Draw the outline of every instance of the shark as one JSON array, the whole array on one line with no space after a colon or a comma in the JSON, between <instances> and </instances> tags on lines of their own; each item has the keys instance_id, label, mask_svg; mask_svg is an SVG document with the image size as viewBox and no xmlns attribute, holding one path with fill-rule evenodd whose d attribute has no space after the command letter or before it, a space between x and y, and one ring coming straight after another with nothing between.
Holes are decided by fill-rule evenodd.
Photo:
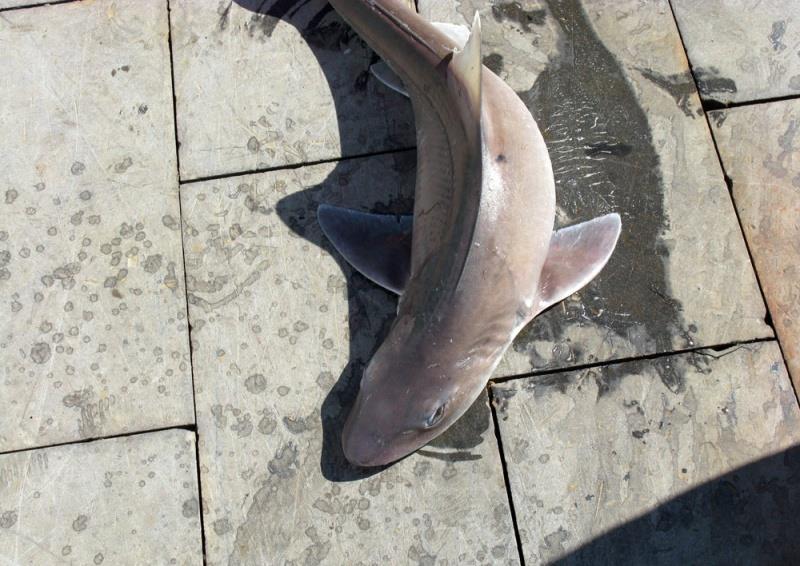
<instances>
[{"instance_id":1,"label":"shark","mask_svg":"<svg viewBox=\"0 0 800 566\"><path fill-rule=\"evenodd\" d=\"M417 165L413 215L372 214L321 203L316 214L322 231L345 260L366 277L399 296L396 318L363 372L357 396L342 430L342 447L348 462L361 467L384 466L406 457L448 429L481 395L515 336L541 312L581 289L603 269L613 252L621 231L621 218L616 212L555 231L555 184L547 146L531 113L513 90L481 62L481 21L477 11L471 27L428 21L416 12L413 0L329 0L336 11L382 59L372 72L390 87L408 96L415 114Z\"/></svg>"}]
</instances>

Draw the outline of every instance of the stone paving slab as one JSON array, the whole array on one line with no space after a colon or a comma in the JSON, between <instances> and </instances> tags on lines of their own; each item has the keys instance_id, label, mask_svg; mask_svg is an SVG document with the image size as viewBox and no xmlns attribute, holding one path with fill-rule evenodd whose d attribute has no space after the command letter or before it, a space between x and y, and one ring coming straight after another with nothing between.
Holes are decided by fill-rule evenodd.
<instances>
[{"instance_id":1,"label":"stone paving slab","mask_svg":"<svg viewBox=\"0 0 800 566\"><path fill-rule=\"evenodd\" d=\"M14 8L38 7L44 5L52 5L74 1L76 0L0 0L0 10L4 10Z\"/></svg>"},{"instance_id":2,"label":"stone paving slab","mask_svg":"<svg viewBox=\"0 0 800 566\"><path fill-rule=\"evenodd\" d=\"M800 412L776 342L739 346L725 352L705 351L513 381L492 387L526 565L557 562L561 564L791 564L800 556L800 539L796 520L800 505L800 491L796 479L800 470ZM683 375L679 388L667 388L659 377L663 370Z\"/></svg>"},{"instance_id":3,"label":"stone paving slab","mask_svg":"<svg viewBox=\"0 0 800 566\"><path fill-rule=\"evenodd\" d=\"M101 0L6 12L0 20L0 61L6 78L0 85L0 145L4 150L0 160L0 359L0 452L193 422L193 416L172 111L166 3L161 0Z\"/></svg>"},{"instance_id":4,"label":"stone paving slab","mask_svg":"<svg viewBox=\"0 0 800 566\"><path fill-rule=\"evenodd\" d=\"M171 5L181 176L183 180L227 173L249 171L414 146L415 138L409 103L376 81L367 71L375 56L323 0L300 2L242 0L199 3L192 0L176 0Z\"/></svg>"},{"instance_id":5,"label":"stone paving slab","mask_svg":"<svg viewBox=\"0 0 800 566\"><path fill-rule=\"evenodd\" d=\"M396 299L341 264L321 235L315 216L319 202L390 212L410 205L405 193L414 178L414 153L404 153L183 185L182 194L198 420L208 564L316 563L347 564L421 563L426 564L515 564L518 556L488 402L484 396L446 436L387 470L366 472L348 467L340 449L340 431L366 362L384 336L395 311Z\"/></svg>"},{"instance_id":6,"label":"stone paving slab","mask_svg":"<svg viewBox=\"0 0 800 566\"><path fill-rule=\"evenodd\" d=\"M44 2L38 2L35 0L0 0L0 9L17 8L27 6L34 4L39 4Z\"/></svg>"},{"instance_id":7,"label":"stone paving slab","mask_svg":"<svg viewBox=\"0 0 800 566\"><path fill-rule=\"evenodd\" d=\"M773 331L764 323L765 309L724 179L667 1L603 0L581 3L575 0L534 2L439 2L420 0L421 12L432 20L455 22L471 22L475 5L482 11L485 62L516 90L534 114L548 144L557 183L557 226L563 226L615 210L622 215L622 239L607 267L589 287L537 318L520 336L498 370L498 375L513 375L531 371L771 336Z\"/></svg>"},{"instance_id":8,"label":"stone paving slab","mask_svg":"<svg viewBox=\"0 0 800 566\"><path fill-rule=\"evenodd\" d=\"M0 455L0 564L42 566L53 564L119 565L126 564L156 564L199 565L203 563L199 510L194 435L181 429Z\"/></svg>"},{"instance_id":9,"label":"stone paving slab","mask_svg":"<svg viewBox=\"0 0 800 566\"><path fill-rule=\"evenodd\" d=\"M672 0L673 9L703 98L724 103L749 101L761 99L800 94L800 4L795 0Z\"/></svg>"},{"instance_id":10,"label":"stone paving slab","mask_svg":"<svg viewBox=\"0 0 800 566\"><path fill-rule=\"evenodd\" d=\"M29 0L0 0L0 9L5 9L9 8L25 6L34 3Z\"/></svg>"},{"instance_id":11,"label":"stone paving slab","mask_svg":"<svg viewBox=\"0 0 800 566\"><path fill-rule=\"evenodd\" d=\"M732 191L778 337L781 343L788 368L797 389L800 385L800 330L797 325L800 320L800 192L800 100L757 105L710 113L711 121L724 167L732 182Z\"/></svg>"}]
</instances>

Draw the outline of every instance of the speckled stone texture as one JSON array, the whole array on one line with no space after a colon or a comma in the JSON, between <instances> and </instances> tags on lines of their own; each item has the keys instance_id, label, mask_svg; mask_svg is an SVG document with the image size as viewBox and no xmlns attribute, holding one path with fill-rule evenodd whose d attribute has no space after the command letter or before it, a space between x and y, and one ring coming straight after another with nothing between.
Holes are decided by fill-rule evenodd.
<instances>
[{"instance_id":1,"label":"speckled stone texture","mask_svg":"<svg viewBox=\"0 0 800 566\"><path fill-rule=\"evenodd\" d=\"M544 314L520 334L494 377L557 371L495 384L448 433L390 468L365 470L347 465L341 450L341 430L365 366L393 321L397 299L352 270L322 235L315 214L321 202L377 212L402 213L412 210L415 166L413 119L408 101L377 82L367 70L377 58L323 0L91 0L0 13L0 148L0 563L18 564L520 564L496 434L501 438L526 564L791 563L800 553L800 411L771 328L668 0L418 0L424 16L461 24L482 13L484 62L514 88L535 115L548 144L556 175L558 228L616 210L623 216L623 237L608 267L590 286ZM800 106L790 103L710 115L779 335L797 378L791 323L796 317L797 202L790 197L800 178L793 161ZM790 94L796 74L799 17L793 2L674 2L704 96L722 101ZM706 349L565 373L567 367L698 347ZM24 2L0 0L0 9ZM744 341L729 349L707 347Z\"/></svg>"},{"instance_id":2,"label":"speckled stone texture","mask_svg":"<svg viewBox=\"0 0 800 566\"><path fill-rule=\"evenodd\" d=\"M399 188L413 183L414 154L405 153L186 185L182 189L204 509L208 564L302 563L361 564L409 563L514 564L518 557L487 397L481 398L464 419L445 436L403 461L383 471L360 471L346 465L340 447L341 428L366 362L385 334L395 311L396 298L371 284L332 255L315 219L319 202L390 212L407 205Z\"/></svg>"},{"instance_id":3,"label":"speckled stone texture","mask_svg":"<svg viewBox=\"0 0 800 566\"><path fill-rule=\"evenodd\" d=\"M21 7L45 3L43 2L37 2L37 0L0 0L0 10L4 9L13 8L19 8ZM59 1L55 0L54 2L50 2L51 4Z\"/></svg>"},{"instance_id":4,"label":"speckled stone texture","mask_svg":"<svg viewBox=\"0 0 800 566\"><path fill-rule=\"evenodd\" d=\"M711 122L726 172L731 179L734 198L785 358L796 389L800 386L800 266L800 137L800 101L793 100L711 113Z\"/></svg>"},{"instance_id":5,"label":"speckled stone texture","mask_svg":"<svg viewBox=\"0 0 800 566\"><path fill-rule=\"evenodd\" d=\"M176 0L171 5L181 176L183 180L219 174L254 170L414 146L414 131L409 102L375 80L367 70L376 57L323 0L299 2L242 0L198 3L192 0Z\"/></svg>"},{"instance_id":6,"label":"speckled stone texture","mask_svg":"<svg viewBox=\"0 0 800 566\"><path fill-rule=\"evenodd\" d=\"M5 13L0 21L0 51L5 79L0 85L0 230L0 293L3 298L0 317L0 451L10 450L193 422L193 415L171 99L166 5L162 0L128 0L65 4Z\"/></svg>"},{"instance_id":7,"label":"speckled stone texture","mask_svg":"<svg viewBox=\"0 0 800 566\"><path fill-rule=\"evenodd\" d=\"M794 0L672 0L672 6L703 98L724 103L749 101L775 97L800 94L800 3Z\"/></svg>"},{"instance_id":8,"label":"speckled stone texture","mask_svg":"<svg viewBox=\"0 0 800 566\"><path fill-rule=\"evenodd\" d=\"M520 94L535 117L548 145L557 183L557 226L564 226L616 210L622 217L622 237L607 267L588 287L539 317L523 331L497 372L498 376L600 361L771 336L773 331L764 323L765 309L669 7L667 1L601 0L582 4L574 0L539 2L438 1L420 0L421 13L435 21L471 22L474 7L480 8L483 25L484 62Z\"/></svg>"},{"instance_id":9,"label":"speckled stone texture","mask_svg":"<svg viewBox=\"0 0 800 566\"><path fill-rule=\"evenodd\" d=\"M40 566L60 564L100 565L169 564L185 566L203 564L197 484L194 435L181 429L0 455L0 564Z\"/></svg>"},{"instance_id":10,"label":"speckled stone texture","mask_svg":"<svg viewBox=\"0 0 800 566\"><path fill-rule=\"evenodd\" d=\"M796 480L800 471L800 412L776 342L739 346L725 352L707 351L514 381L492 387L526 564L644 564L792 564L800 554L797 519L800 490ZM684 373L685 379L676 391L663 385L658 364L667 371Z\"/></svg>"}]
</instances>

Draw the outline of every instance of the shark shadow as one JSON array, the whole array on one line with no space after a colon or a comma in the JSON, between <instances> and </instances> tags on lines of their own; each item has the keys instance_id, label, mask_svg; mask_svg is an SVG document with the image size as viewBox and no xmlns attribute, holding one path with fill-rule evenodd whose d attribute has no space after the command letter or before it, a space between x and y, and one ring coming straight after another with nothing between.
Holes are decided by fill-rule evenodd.
<instances>
[{"instance_id":1,"label":"shark shadow","mask_svg":"<svg viewBox=\"0 0 800 566\"><path fill-rule=\"evenodd\" d=\"M684 318L683 305L675 298L670 285L670 216L665 201L666 189L662 168L671 164L662 164L646 112L631 81L629 71L598 35L586 8L592 5L588 0L541 0L537 10L523 11L517 2L495 2L486 16L511 26L537 50L543 33L548 29L556 37L547 67L539 73L530 88L517 92L539 125L549 150L556 184L557 228L610 212L618 212L622 218L622 234L606 268L574 297L537 317L516 339L512 348L519 354L526 355L535 370L552 370L599 361L592 350L571 339L569 331L589 324L607 337L627 344L638 353L668 352L693 346L696 326ZM502 77L506 68L502 53L485 52L484 64ZM679 392L683 387L683 376L659 370L659 377L671 391ZM540 343L553 345L549 352L537 350ZM507 45L505 36L490 38Z\"/></svg>"},{"instance_id":2,"label":"shark shadow","mask_svg":"<svg viewBox=\"0 0 800 566\"><path fill-rule=\"evenodd\" d=\"M341 435L345 420L356 395L364 368L388 332L395 310L396 298L388 292L381 290L350 267L321 233L315 217L319 203L341 204L383 213L406 214L413 210L413 191L415 176L415 155L413 151L399 149L385 156L362 159L341 159L321 184L287 195L277 203L276 213L292 232L329 253L337 262L347 280L348 319L350 339L348 363L328 393L320 409L320 417L323 438L320 465L323 476L330 481L353 481L371 476L385 468L359 468L347 463L341 445ZM353 92L363 92L369 88L383 90L387 97L397 98L396 108L411 117L410 104L381 85L377 87L368 67L379 59L324 0L232 0L253 14L249 26L252 33L270 37L278 25L289 24L297 30L316 59L329 86L337 117L342 156L363 154L364 140L359 137L358 112L353 103ZM424 456L454 462L480 459L469 450L482 443L491 421L487 394L480 397L460 421L418 453ZM401 180L395 194L381 203L352 201L352 193L367 194L363 187L353 186L358 169L372 159L381 159L388 163ZM220 27L226 26L230 4L220 6ZM401 140L391 139L387 133L386 146L402 147ZM360 68L354 73L353 60L359 61Z\"/></svg>"},{"instance_id":3,"label":"shark shadow","mask_svg":"<svg viewBox=\"0 0 800 566\"><path fill-rule=\"evenodd\" d=\"M558 558L547 561L560 566L607 564L649 565L661 564L797 564L800 559L800 523L796 520L800 509L800 447L793 446L733 470L697 486L659 505L647 513L620 525Z\"/></svg>"}]
</instances>

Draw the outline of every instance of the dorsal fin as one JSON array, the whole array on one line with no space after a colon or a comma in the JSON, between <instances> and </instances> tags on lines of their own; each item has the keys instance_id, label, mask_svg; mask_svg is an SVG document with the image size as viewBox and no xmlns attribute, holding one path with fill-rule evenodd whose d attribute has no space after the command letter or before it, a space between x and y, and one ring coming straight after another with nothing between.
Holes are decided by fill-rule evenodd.
<instances>
[{"instance_id":1,"label":"dorsal fin","mask_svg":"<svg viewBox=\"0 0 800 566\"><path fill-rule=\"evenodd\" d=\"M462 49L454 51L448 70L448 81L450 85L458 94L474 122L479 124L480 116L482 89L481 31L480 14L476 11L469 38Z\"/></svg>"},{"instance_id":2,"label":"dorsal fin","mask_svg":"<svg viewBox=\"0 0 800 566\"><path fill-rule=\"evenodd\" d=\"M318 207L317 218L323 232L343 257L357 270L369 279L381 286L397 294L402 294L410 275L411 251L411 242L413 221L411 215L373 214L322 204Z\"/></svg>"},{"instance_id":3,"label":"dorsal fin","mask_svg":"<svg viewBox=\"0 0 800 566\"><path fill-rule=\"evenodd\" d=\"M371 65L369 70L373 76L390 89L408 98L409 95L401 79L385 61L381 60ZM440 22L432 22L432 25L449 37L456 45L459 50L464 48L470 36L470 29L463 25Z\"/></svg>"},{"instance_id":4,"label":"dorsal fin","mask_svg":"<svg viewBox=\"0 0 800 566\"><path fill-rule=\"evenodd\" d=\"M379 61L370 66L369 70L375 78L394 91L399 93L408 98L408 92L402 80L389 65L386 61ZM431 22L432 25L448 37L454 43L458 49L464 49L470 36L469 27L459 24L452 24L445 22Z\"/></svg>"},{"instance_id":5,"label":"dorsal fin","mask_svg":"<svg viewBox=\"0 0 800 566\"><path fill-rule=\"evenodd\" d=\"M556 231L552 237L549 251L539 280L539 303L532 315L535 315L579 290L591 281L603 268L609 259L616 245L621 229L621 220L618 214L614 213Z\"/></svg>"}]
</instances>

